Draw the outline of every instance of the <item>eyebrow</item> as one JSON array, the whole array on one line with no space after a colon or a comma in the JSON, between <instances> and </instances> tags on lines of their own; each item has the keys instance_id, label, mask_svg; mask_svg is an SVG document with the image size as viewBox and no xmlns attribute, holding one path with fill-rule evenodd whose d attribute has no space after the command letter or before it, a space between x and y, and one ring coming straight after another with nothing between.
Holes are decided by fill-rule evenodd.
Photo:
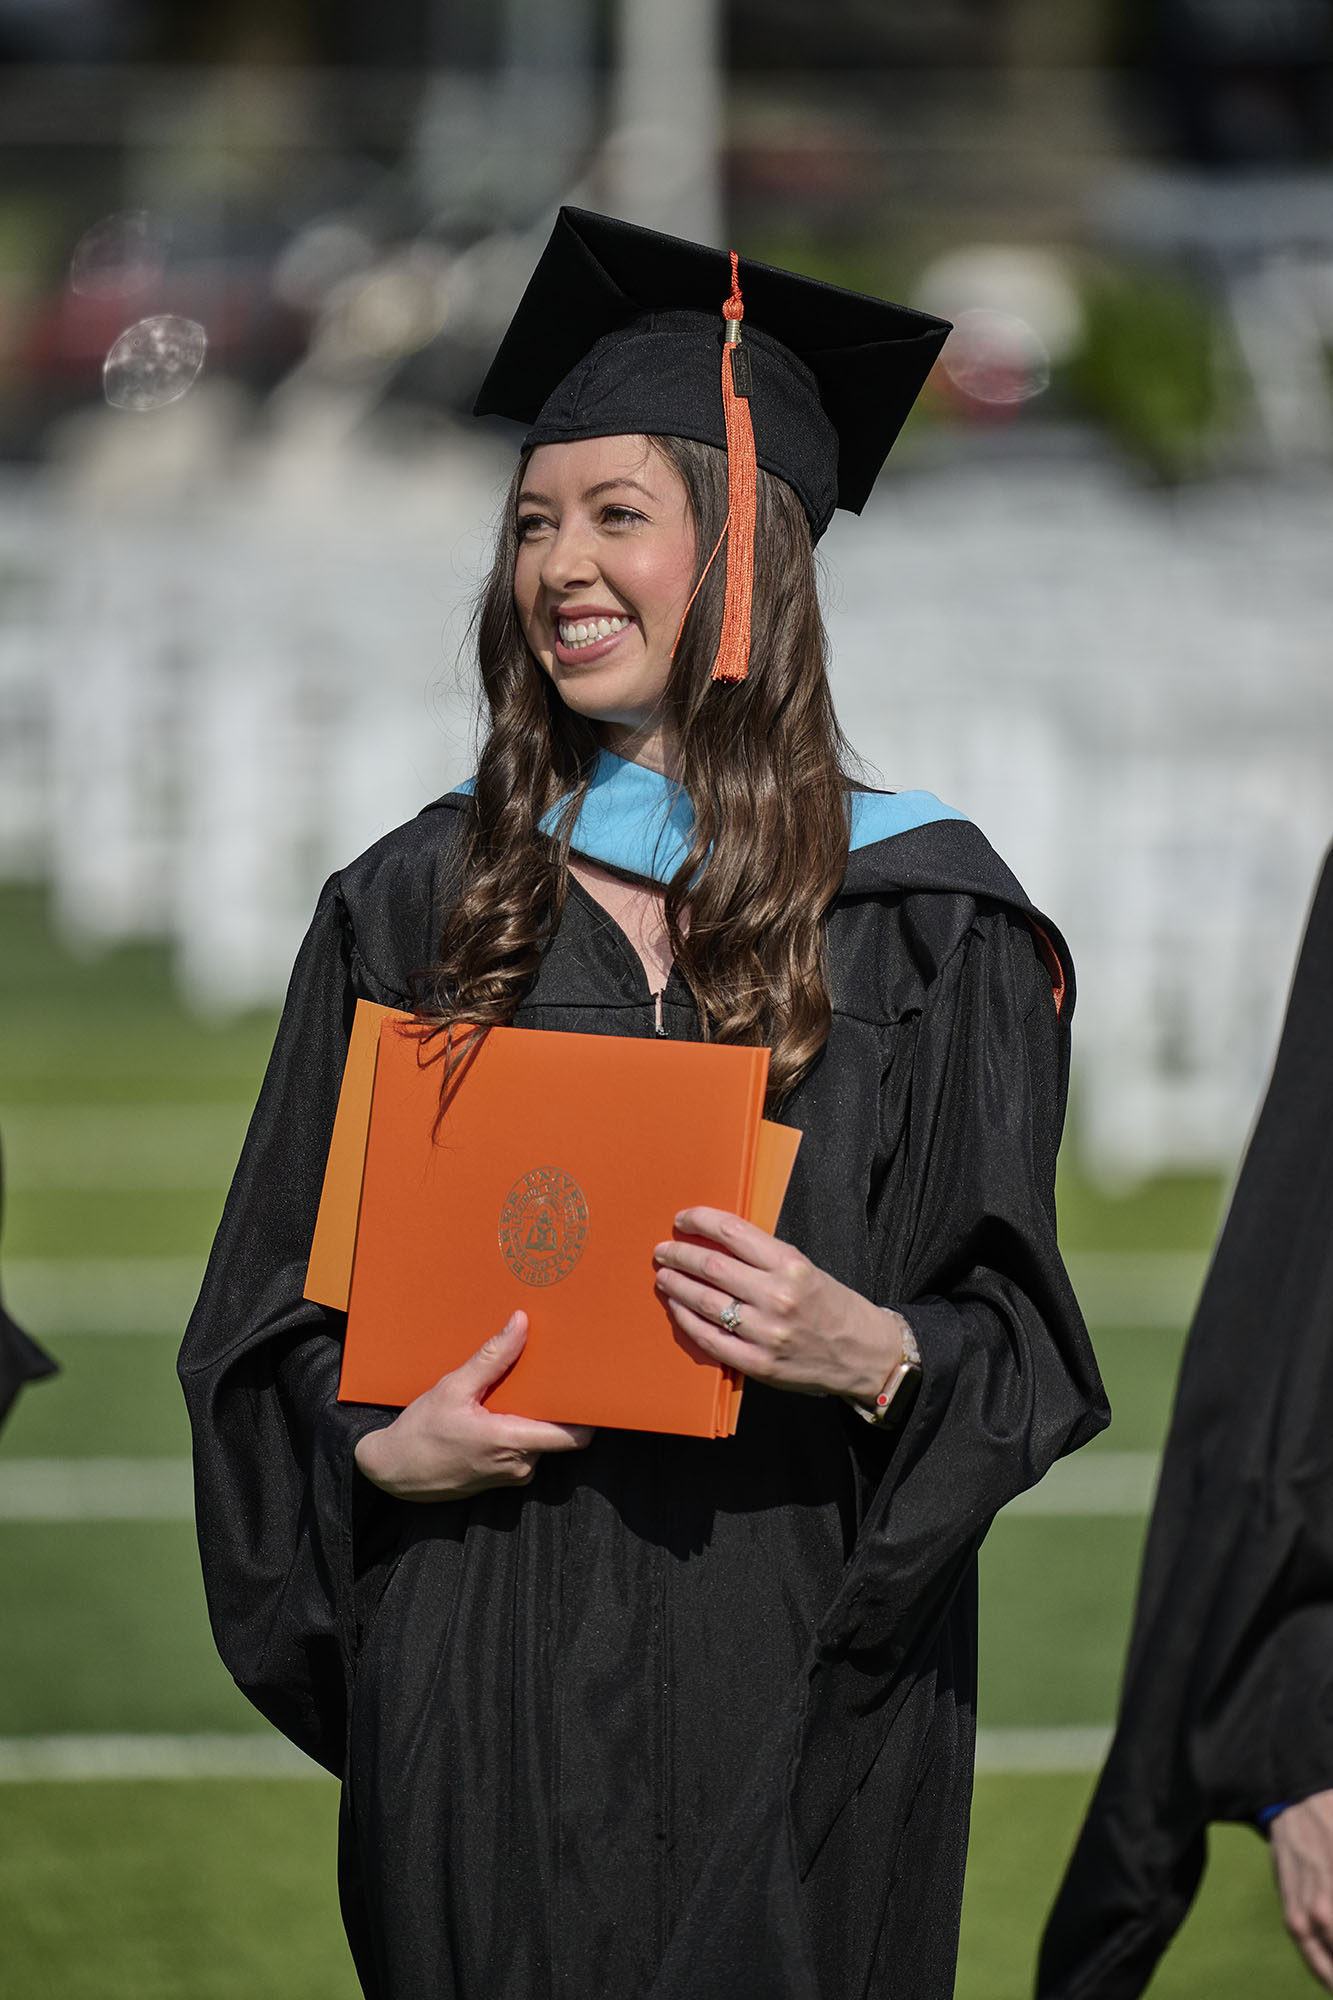
<instances>
[{"instance_id":1,"label":"eyebrow","mask_svg":"<svg viewBox=\"0 0 1333 2000\"><path fill-rule=\"evenodd\" d=\"M609 479L586 489L581 497L586 502L616 488L630 486L655 502L658 496L636 479L627 476ZM525 488L519 495L516 504L532 503L548 505L552 504L551 496Z\"/></svg>"}]
</instances>

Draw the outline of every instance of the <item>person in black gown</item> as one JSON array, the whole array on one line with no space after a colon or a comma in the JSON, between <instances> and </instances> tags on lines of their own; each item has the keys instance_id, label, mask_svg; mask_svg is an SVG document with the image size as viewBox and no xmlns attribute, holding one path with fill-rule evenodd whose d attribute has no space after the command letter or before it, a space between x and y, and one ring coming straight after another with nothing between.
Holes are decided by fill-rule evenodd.
<instances>
[{"instance_id":1,"label":"person in black gown","mask_svg":"<svg viewBox=\"0 0 1333 2000\"><path fill-rule=\"evenodd\" d=\"M58 1372L57 1364L9 1314L0 1297L0 1428L4 1424L21 1390L27 1383L48 1377ZM3 1158L0 1154L0 1222L3 1218Z\"/></svg>"},{"instance_id":2,"label":"person in black gown","mask_svg":"<svg viewBox=\"0 0 1333 2000\"><path fill-rule=\"evenodd\" d=\"M1146 1547L1117 1727L1107 1761L1046 1928L1037 1985L1042 2000L1129 2000L1141 1993L1192 1903L1206 1863L1208 1824L1230 1820L1269 1829L1285 1916L1313 1973L1333 1989L1333 1057L1333 857L1330 853L1316 889L1272 1075L1187 1340Z\"/></svg>"},{"instance_id":3,"label":"person in black gown","mask_svg":"<svg viewBox=\"0 0 1333 2000\"><path fill-rule=\"evenodd\" d=\"M194 1426L201 1552L217 1644L243 1690L279 1727L344 1780L340 1889L363 1989L378 2000L943 2000L953 1985L974 1744L977 1550L997 1509L1107 1421L1100 1380L1056 1246L1053 1177L1065 1099L1072 979L1065 947L973 825L926 793L876 793L850 779L828 694L812 552L837 503L859 509L948 328L924 316L579 211L563 210L478 404L530 423L476 629L490 728L476 774L328 882L297 962L269 1068L180 1361ZM301 1294L353 1007L358 996L450 1019L599 1034L752 1041L772 1047L772 1102L805 1134L776 1237L713 1210L684 1211L654 1279L681 1331L749 1377L737 1435L722 1442L531 1423L490 1414L484 1394L523 1346L522 1314L403 1413L337 1402L342 1317Z\"/></svg>"}]
</instances>

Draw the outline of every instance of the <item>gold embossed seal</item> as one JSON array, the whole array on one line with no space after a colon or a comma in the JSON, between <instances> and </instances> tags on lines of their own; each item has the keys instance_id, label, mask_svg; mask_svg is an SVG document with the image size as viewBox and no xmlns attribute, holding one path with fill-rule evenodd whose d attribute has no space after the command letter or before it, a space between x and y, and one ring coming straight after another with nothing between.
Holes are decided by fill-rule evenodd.
<instances>
[{"instance_id":1,"label":"gold embossed seal","mask_svg":"<svg viewBox=\"0 0 1333 2000\"><path fill-rule=\"evenodd\" d=\"M524 1175L511 1189L502 1208L498 1233L499 1247L513 1273L524 1283L539 1288L555 1284L569 1275L581 1257L587 1237L588 1213L584 1194L573 1177L556 1168L537 1168Z\"/></svg>"}]
</instances>

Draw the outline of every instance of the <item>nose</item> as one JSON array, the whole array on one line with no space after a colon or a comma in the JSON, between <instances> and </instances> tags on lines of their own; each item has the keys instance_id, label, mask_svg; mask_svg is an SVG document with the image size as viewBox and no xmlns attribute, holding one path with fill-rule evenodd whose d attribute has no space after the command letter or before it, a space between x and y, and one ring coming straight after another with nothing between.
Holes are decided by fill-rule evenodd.
<instances>
[{"instance_id":1,"label":"nose","mask_svg":"<svg viewBox=\"0 0 1333 2000\"><path fill-rule=\"evenodd\" d=\"M596 580L599 573L588 524L575 517L565 519L545 547L541 567L541 579L544 586L554 594L567 593L571 588L587 586Z\"/></svg>"}]
</instances>

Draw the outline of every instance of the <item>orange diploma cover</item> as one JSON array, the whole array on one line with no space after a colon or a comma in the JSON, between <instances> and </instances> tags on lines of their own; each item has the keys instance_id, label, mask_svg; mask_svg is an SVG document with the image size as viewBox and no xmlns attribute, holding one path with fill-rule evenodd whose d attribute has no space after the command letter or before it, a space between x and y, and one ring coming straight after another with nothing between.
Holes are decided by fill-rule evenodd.
<instances>
[{"instance_id":1,"label":"orange diploma cover","mask_svg":"<svg viewBox=\"0 0 1333 2000\"><path fill-rule=\"evenodd\" d=\"M463 1361L519 1307L529 1315L529 1340L517 1364L486 1398L495 1411L569 1422L717 1437L734 1431L741 1396L738 1377L702 1355L678 1333L654 1288L653 1248L672 1234L675 1213L687 1205L719 1206L773 1230L801 1135L762 1120L769 1051L745 1047L497 1028L461 1050L442 1113L443 1037L426 1038L411 1017L359 1002L306 1281L306 1296L348 1310L340 1399L402 1406Z\"/></svg>"}]
</instances>

